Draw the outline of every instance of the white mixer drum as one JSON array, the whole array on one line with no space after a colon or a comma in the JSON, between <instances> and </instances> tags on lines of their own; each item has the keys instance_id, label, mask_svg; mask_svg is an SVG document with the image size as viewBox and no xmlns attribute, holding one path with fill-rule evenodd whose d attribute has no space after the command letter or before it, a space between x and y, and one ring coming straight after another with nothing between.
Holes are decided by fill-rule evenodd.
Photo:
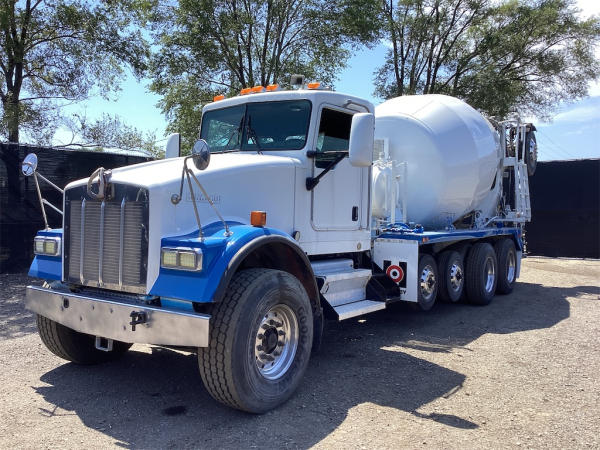
<instances>
[{"instance_id":1,"label":"white mixer drum","mask_svg":"<svg viewBox=\"0 0 600 450\"><path fill-rule=\"evenodd\" d=\"M406 195L407 221L421 224L427 228L441 228L477 208L491 190L499 166L500 152L498 135L490 123L477 111L461 100L443 95L400 96L385 102L375 108L375 139L387 141L388 154L393 163L407 162L407 180L398 187L405 190L398 195ZM381 205L386 201L381 198L381 189L374 189L374 204ZM396 217L397 222L402 217L398 199ZM376 212L386 210L380 206Z\"/></svg>"}]
</instances>

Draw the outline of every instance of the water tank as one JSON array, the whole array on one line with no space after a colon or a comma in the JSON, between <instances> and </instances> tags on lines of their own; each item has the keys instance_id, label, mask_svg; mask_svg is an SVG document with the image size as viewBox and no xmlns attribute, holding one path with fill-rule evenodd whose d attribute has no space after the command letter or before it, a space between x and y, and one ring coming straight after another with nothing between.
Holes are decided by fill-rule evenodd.
<instances>
[{"instance_id":1,"label":"water tank","mask_svg":"<svg viewBox=\"0 0 600 450\"><path fill-rule=\"evenodd\" d=\"M405 200L407 221L421 224L427 228L441 228L475 209L488 197L493 187L501 155L498 135L487 119L469 105L459 99L442 95L400 96L385 102L375 108L375 139L380 148L384 147L387 158L383 156L375 162L373 184L373 216L381 219L390 220L391 203L396 202L396 221L402 220L401 199ZM388 169L382 169L386 164L393 167L393 177ZM402 181L402 172L407 177ZM406 168L400 165L406 162Z\"/></svg>"}]
</instances>

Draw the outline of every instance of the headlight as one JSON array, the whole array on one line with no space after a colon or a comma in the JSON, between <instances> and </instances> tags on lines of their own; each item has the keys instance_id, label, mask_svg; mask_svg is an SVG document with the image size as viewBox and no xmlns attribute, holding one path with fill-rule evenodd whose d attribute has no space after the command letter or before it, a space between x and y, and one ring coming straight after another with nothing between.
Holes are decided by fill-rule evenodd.
<instances>
[{"instance_id":1,"label":"headlight","mask_svg":"<svg viewBox=\"0 0 600 450\"><path fill-rule=\"evenodd\" d=\"M163 247L161 250L161 267L171 269L193 271L198 271L202 270L202 257L203 255L201 249L179 247L175 248L169 248Z\"/></svg>"},{"instance_id":2,"label":"headlight","mask_svg":"<svg viewBox=\"0 0 600 450\"><path fill-rule=\"evenodd\" d=\"M39 236L34 238L34 252L36 255L55 256L60 256L61 252L61 238L57 237L47 237Z\"/></svg>"}]
</instances>

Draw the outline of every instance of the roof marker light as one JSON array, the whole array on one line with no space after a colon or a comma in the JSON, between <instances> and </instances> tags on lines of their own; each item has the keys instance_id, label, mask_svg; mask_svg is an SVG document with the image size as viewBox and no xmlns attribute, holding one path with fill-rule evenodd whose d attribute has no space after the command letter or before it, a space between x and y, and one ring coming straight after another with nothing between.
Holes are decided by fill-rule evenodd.
<instances>
[{"instance_id":1,"label":"roof marker light","mask_svg":"<svg viewBox=\"0 0 600 450\"><path fill-rule=\"evenodd\" d=\"M319 89L319 88L321 84L320 82L311 82L313 83L308 83L307 88L310 89Z\"/></svg>"},{"instance_id":2,"label":"roof marker light","mask_svg":"<svg viewBox=\"0 0 600 450\"><path fill-rule=\"evenodd\" d=\"M222 95L217 95L213 97L213 101L215 102L225 99L225 96L221 94Z\"/></svg>"},{"instance_id":3,"label":"roof marker light","mask_svg":"<svg viewBox=\"0 0 600 450\"><path fill-rule=\"evenodd\" d=\"M250 218L251 225L257 227L263 227L266 225L266 221L267 213L264 211L251 211Z\"/></svg>"},{"instance_id":4,"label":"roof marker light","mask_svg":"<svg viewBox=\"0 0 600 450\"><path fill-rule=\"evenodd\" d=\"M240 95L246 95L251 93L252 89L253 88L243 88L242 90L241 88Z\"/></svg>"},{"instance_id":5,"label":"roof marker light","mask_svg":"<svg viewBox=\"0 0 600 450\"><path fill-rule=\"evenodd\" d=\"M254 86L251 90L252 93L259 93L264 92L265 88L263 86L257 85L258 86Z\"/></svg>"},{"instance_id":6,"label":"roof marker light","mask_svg":"<svg viewBox=\"0 0 600 450\"><path fill-rule=\"evenodd\" d=\"M266 91L268 92L272 92L280 90L279 89L279 85L277 84L271 84L266 87Z\"/></svg>"}]
</instances>

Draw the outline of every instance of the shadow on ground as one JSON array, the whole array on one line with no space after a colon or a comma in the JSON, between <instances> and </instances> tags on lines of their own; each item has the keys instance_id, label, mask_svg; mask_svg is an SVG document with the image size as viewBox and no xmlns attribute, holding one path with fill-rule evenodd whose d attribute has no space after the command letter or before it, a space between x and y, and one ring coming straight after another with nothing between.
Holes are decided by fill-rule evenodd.
<instances>
[{"instance_id":1,"label":"shadow on ground","mask_svg":"<svg viewBox=\"0 0 600 450\"><path fill-rule=\"evenodd\" d=\"M26 273L5 273L0 275L0 339L9 339L23 336L37 331L33 314L24 308L24 302L27 285L33 284L40 285L42 281L28 277Z\"/></svg>"},{"instance_id":2,"label":"shadow on ground","mask_svg":"<svg viewBox=\"0 0 600 450\"><path fill-rule=\"evenodd\" d=\"M463 418L446 414L424 415L416 410L441 397L450 397L460 390L465 380L465 375L402 352L403 347L435 352L468 351L465 346L485 333L507 333L552 327L569 316L568 297L597 292L598 287L548 288L537 284L519 283L512 295L497 298L489 307L474 307L467 305L440 305L429 313L417 313L400 306L355 320L329 324L320 354L314 355L299 391L283 406L262 416L254 416L226 408L213 401L202 385L197 369L195 356L157 347L152 348L152 354L132 351L119 361L96 367L80 367L66 363L43 375L40 380L49 385L34 389L55 407L39 411L44 415L76 414L86 426L96 429L115 439L115 444L126 447L190 447L199 445L213 447L308 447L322 440L344 421L350 409L365 402L393 408L452 427L471 429L479 426Z\"/></svg>"}]
</instances>

